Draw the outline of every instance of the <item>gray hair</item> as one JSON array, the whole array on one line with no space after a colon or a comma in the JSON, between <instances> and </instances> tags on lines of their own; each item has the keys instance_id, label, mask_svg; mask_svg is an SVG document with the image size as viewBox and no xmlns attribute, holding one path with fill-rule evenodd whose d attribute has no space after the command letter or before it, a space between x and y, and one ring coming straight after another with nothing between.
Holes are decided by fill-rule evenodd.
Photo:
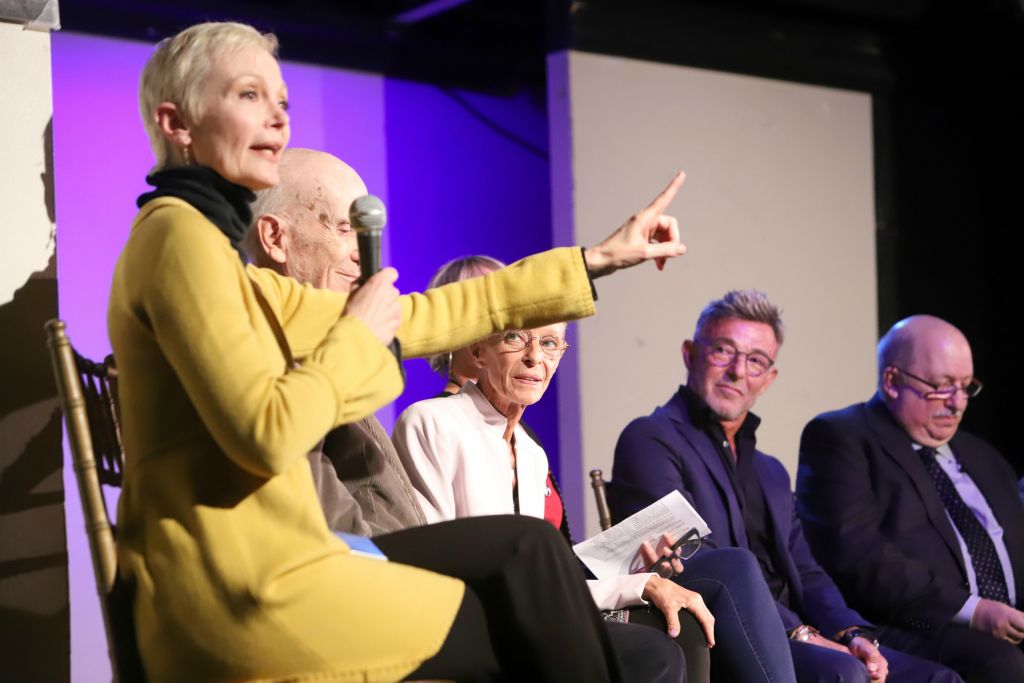
<instances>
[{"instance_id":1,"label":"gray hair","mask_svg":"<svg viewBox=\"0 0 1024 683\"><path fill-rule=\"evenodd\" d=\"M285 214L284 209L288 207L289 202L286 198L286 189L291 189L294 183L289 174L281 173L279 184L256 192L256 199L251 206L252 216L252 221L242 240L242 248L251 263L263 267L268 267L281 272L279 264L272 262L266 255L261 244L257 223L260 217L267 214Z\"/></svg>"},{"instance_id":2,"label":"gray hair","mask_svg":"<svg viewBox=\"0 0 1024 683\"><path fill-rule=\"evenodd\" d=\"M427 288L429 289L487 274L505 267L505 263L486 255L469 255L454 259L441 266L431 279ZM431 369L446 379L449 374L451 353L436 354L428 359Z\"/></svg>"},{"instance_id":3,"label":"gray hair","mask_svg":"<svg viewBox=\"0 0 1024 683\"><path fill-rule=\"evenodd\" d=\"M278 42L273 33L262 34L251 26L233 22L208 22L189 27L176 35L160 42L144 68L140 78L139 93L140 113L156 159L154 171L176 165L177 151L161 131L153 114L161 103L170 102L176 104L186 122L193 123L202 116L201 94L211 67L217 58L243 48L253 46L259 47L276 57Z\"/></svg>"},{"instance_id":4,"label":"gray hair","mask_svg":"<svg viewBox=\"0 0 1024 683\"><path fill-rule=\"evenodd\" d=\"M784 339L784 327L781 316L781 309L769 300L768 295L758 290L751 289L747 290L732 290L720 299L710 302L702 311L697 321L695 332L696 337L701 336L702 331L713 322L728 319L734 319L767 324L772 328L777 344L781 346Z\"/></svg>"},{"instance_id":5,"label":"gray hair","mask_svg":"<svg viewBox=\"0 0 1024 683\"><path fill-rule=\"evenodd\" d=\"M255 192L256 198L251 205L252 214L254 220L262 215L270 213L279 213L290 203L285 198L285 189L290 189L294 183L288 182L287 183L283 173L281 179L277 185ZM288 180L291 180L290 175Z\"/></svg>"}]
</instances>

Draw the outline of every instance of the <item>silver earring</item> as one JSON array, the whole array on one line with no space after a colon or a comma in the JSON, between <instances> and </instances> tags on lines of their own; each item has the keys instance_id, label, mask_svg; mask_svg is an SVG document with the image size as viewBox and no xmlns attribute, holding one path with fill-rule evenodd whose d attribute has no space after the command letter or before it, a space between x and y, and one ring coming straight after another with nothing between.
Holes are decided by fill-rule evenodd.
<instances>
[{"instance_id":1,"label":"silver earring","mask_svg":"<svg viewBox=\"0 0 1024 683\"><path fill-rule=\"evenodd\" d=\"M188 166L192 165L191 151L189 145L185 145L183 148L184 165Z\"/></svg>"}]
</instances>

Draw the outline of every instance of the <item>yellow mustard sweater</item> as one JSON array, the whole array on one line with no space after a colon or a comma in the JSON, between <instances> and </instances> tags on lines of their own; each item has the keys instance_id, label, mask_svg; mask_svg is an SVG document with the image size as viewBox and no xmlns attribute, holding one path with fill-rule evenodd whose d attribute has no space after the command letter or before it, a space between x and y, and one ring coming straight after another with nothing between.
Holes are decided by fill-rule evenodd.
<instances>
[{"instance_id":1,"label":"yellow mustard sweater","mask_svg":"<svg viewBox=\"0 0 1024 683\"><path fill-rule=\"evenodd\" d=\"M316 680L321 681L399 680L439 650L464 594L461 581L411 567L358 557L329 532L319 507L305 453L332 427L360 419L396 398L402 387L395 359L360 320L341 316L346 298L241 263L226 238L193 207L175 198L158 198L142 206L116 267L108 310L109 333L121 375L120 391L127 462L118 518L120 570L136 585L135 618L140 651L150 681ZM557 249L522 261L490 276L403 298L403 323L398 334L406 356L420 356L460 347L495 330L532 326L590 315L595 310L579 249ZM283 355L252 289L258 281L303 366L286 372Z\"/></svg>"}]
</instances>

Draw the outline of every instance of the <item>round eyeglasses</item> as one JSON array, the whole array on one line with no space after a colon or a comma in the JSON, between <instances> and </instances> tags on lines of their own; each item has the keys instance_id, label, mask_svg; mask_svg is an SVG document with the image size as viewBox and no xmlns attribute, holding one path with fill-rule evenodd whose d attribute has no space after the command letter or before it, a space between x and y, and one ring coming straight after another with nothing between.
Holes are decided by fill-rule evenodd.
<instances>
[{"instance_id":1,"label":"round eyeglasses","mask_svg":"<svg viewBox=\"0 0 1024 683\"><path fill-rule=\"evenodd\" d=\"M917 381L930 388L930 391L918 391L909 385L903 384L914 393L925 400L948 400L955 396L957 392L962 392L967 399L975 398L983 389L983 383L973 377L965 386L955 385L944 386L935 384L892 364L892 369L907 377Z\"/></svg>"},{"instance_id":2,"label":"round eyeglasses","mask_svg":"<svg viewBox=\"0 0 1024 683\"><path fill-rule=\"evenodd\" d=\"M699 339L694 340L706 348L708 361L718 367L729 367L736 361L737 356L745 356L745 367L747 375L751 377L757 377L769 371L776 362L761 351L742 352L730 340L722 339L707 340Z\"/></svg>"},{"instance_id":3,"label":"round eyeglasses","mask_svg":"<svg viewBox=\"0 0 1024 683\"><path fill-rule=\"evenodd\" d=\"M561 338L554 335L546 335L542 336L532 335L523 330L510 330L497 334L505 350L512 352L525 350L532 340L536 340L540 349L545 356L552 359L560 358L571 346Z\"/></svg>"}]
</instances>

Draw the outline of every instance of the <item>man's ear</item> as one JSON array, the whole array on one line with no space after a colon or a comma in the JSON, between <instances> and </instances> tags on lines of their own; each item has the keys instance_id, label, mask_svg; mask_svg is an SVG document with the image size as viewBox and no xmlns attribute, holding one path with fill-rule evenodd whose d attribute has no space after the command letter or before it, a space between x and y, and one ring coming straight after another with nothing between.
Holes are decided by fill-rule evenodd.
<instances>
[{"instance_id":1,"label":"man's ear","mask_svg":"<svg viewBox=\"0 0 1024 683\"><path fill-rule=\"evenodd\" d=\"M895 380L896 371L891 365L883 370L880 380L880 390L883 395L891 399L897 399L899 392Z\"/></svg>"},{"instance_id":2,"label":"man's ear","mask_svg":"<svg viewBox=\"0 0 1024 683\"><path fill-rule=\"evenodd\" d=\"M684 340L682 347L682 355L685 366L688 372L692 372L693 356L694 350L694 342L691 340Z\"/></svg>"},{"instance_id":3,"label":"man's ear","mask_svg":"<svg viewBox=\"0 0 1024 683\"><path fill-rule=\"evenodd\" d=\"M776 367L772 367L765 376L765 377L756 395L759 396L765 392L777 378L778 370Z\"/></svg>"},{"instance_id":4,"label":"man's ear","mask_svg":"<svg viewBox=\"0 0 1024 683\"><path fill-rule=\"evenodd\" d=\"M270 261L283 267L287 260L288 236L287 231L281 218L273 214L268 213L258 216L255 226L261 249Z\"/></svg>"},{"instance_id":5,"label":"man's ear","mask_svg":"<svg viewBox=\"0 0 1024 683\"><path fill-rule=\"evenodd\" d=\"M182 149L192 144L191 134L179 108L176 104L169 102L164 102L157 106L153 116L158 127L163 134L173 145L177 149Z\"/></svg>"}]
</instances>

